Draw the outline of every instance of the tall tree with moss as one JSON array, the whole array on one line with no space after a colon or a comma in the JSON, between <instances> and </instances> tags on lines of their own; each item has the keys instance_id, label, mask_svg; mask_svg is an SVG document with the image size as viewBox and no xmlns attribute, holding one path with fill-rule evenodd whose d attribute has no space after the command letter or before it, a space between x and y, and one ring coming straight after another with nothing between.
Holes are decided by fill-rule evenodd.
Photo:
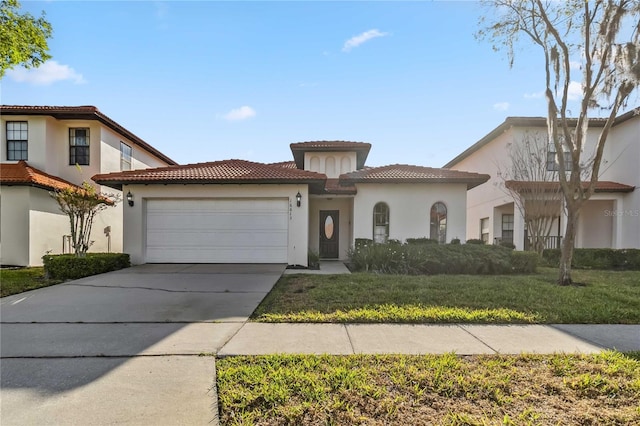
<instances>
[{"instance_id":1,"label":"tall tree with moss","mask_svg":"<svg viewBox=\"0 0 640 426\"><path fill-rule=\"evenodd\" d=\"M560 285L572 285L571 267L578 221L581 209L594 192L599 175L605 143L617 115L626 105L640 83L640 0L577 0L555 1L531 0L496 0L484 2L488 13L481 17L477 37L489 40L497 52L505 49L511 66L517 55L525 52L516 48L523 42L534 45L542 55L543 65L541 69L548 108L547 115L548 137L559 153L568 152L567 158L558 155L559 179L567 221L563 242L558 281ZM597 109L605 112L604 124L598 131L597 143L592 153L584 153L590 117ZM581 86L577 111L569 111L570 87ZM589 165L589 176L583 179L580 174L585 164Z\"/></svg>"},{"instance_id":2,"label":"tall tree with moss","mask_svg":"<svg viewBox=\"0 0 640 426\"><path fill-rule=\"evenodd\" d=\"M50 23L46 21L44 11L38 19L29 13L20 13L20 3L16 0L0 0L0 79L4 76L6 71L20 65L26 68L36 68L52 57L48 53L48 40L52 35L52 28Z\"/></svg>"}]
</instances>

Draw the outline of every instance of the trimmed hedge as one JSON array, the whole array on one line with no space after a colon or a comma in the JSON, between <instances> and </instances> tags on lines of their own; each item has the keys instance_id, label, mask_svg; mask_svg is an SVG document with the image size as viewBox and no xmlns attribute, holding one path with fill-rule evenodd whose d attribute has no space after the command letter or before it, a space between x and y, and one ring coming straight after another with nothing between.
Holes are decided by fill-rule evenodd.
<instances>
[{"instance_id":1,"label":"trimmed hedge","mask_svg":"<svg viewBox=\"0 0 640 426\"><path fill-rule=\"evenodd\" d=\"M411 245L432 244L439 244L438 240L425 237L421 237L419 238L407 238L406 240L406 244Z\"/></svg>"},{"instance_id":2,"label":"trimmed hedge","mask_svg":"<svg viewBox=\"0 0 640 426\"><path fill-rule=\"evenodd\" d=\"M44 267L46 276L50 279L58 279L62 280L75 279L107 272L122 269L131 266L130 261L129 254L121 253L87 253L85 257L76 257L75 254L51 255L47 255L43 256Z\"/></svg>"},{"instance_id":3,"label":"trimmed hedge","mask_svg":"<svg viewBox=\"0 0 640 426\"><path fill-rule=\"evenodd\" d=\"M536 252L524 251L515 251L515 250L511 252L511 263L513 272L518 273L535 273L540 260L539 256Z\"/></svg>"},{"instance_id":4,"label":"trimmed hedge","mask_svg":"<svg viewBox=\"0 0 640 426\"><path fill-rule=\"evenodd\" d=\"M353 270L395 274L425 275L438 274L507 274L513 271L511 260L512 250L503 247L491 245L461 245L451 244L443 245L426 243L428 244L373 244L356 248L349 252L350 262Z\"/></svg>"},{"instance_id":5,"label":"trimmed hedge","mask_svg":"<svg viewBox=\"0 0 640 426\"><path fill-rule=\"evenodd\" d=\"M640 270L640 249L611 249L601 248L599 249L574 249L572 261L572 267L578 269L624 270ZM548 266L555 267L559 266L561 255L561 249L544 249L542 262Z\"/></svg>"}]
</instances>

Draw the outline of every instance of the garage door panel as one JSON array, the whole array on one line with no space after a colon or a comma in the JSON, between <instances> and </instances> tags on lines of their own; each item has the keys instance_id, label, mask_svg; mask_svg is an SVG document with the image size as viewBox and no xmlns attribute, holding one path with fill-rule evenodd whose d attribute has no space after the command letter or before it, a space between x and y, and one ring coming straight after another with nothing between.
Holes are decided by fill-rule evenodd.
<instances>
[{"instance_id":1,"label":"garage door panel","mask_svg":"<svg viewBox=\"0 0 640 426\"><path fill-rule=\"evenodd\" d=\"M288 199L223 199L151 200L147 201L146 216L146 262L199 263L286 263L288 251Z\"/></svg>"}]
</instances>

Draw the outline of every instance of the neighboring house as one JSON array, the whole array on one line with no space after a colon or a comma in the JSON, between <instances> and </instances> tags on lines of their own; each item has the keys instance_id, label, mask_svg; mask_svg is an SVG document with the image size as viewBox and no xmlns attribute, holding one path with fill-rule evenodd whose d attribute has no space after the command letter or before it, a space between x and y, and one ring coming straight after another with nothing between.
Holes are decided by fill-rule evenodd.
<instances>
[{"instance_id":1,"label":"neighboring house","mask_svg":"<svg viewBox=\"0 0 640 426\"><path fill-rule=\"evenodd\" d=\"M291 143L294 161L272 164L265 164L239 160L230 160L96 175L93 180L132 195L132 205L124 207L124 251L130 254L133 263L228 263L284 263L294 265L307 265L308 250L316 251L324 259L344 259L357 238L381 241L427 236L447 243L456 238L465 238L466 191L488 181L489 175L406 165L364 167L371 145L367 143L335 141Z\"/></svg>"},{"instance_id":2,"label":"neighboring house","mask_svg":"<svg viewBox=\"0 0 640 426\"><path fill-rule=\"evenodd\" d=\"M1 227L0 232L0 265L33 266L42 264L42 256L48 253L71 252L69 218L61 213L56 202L49 195L50 191L70 186L78 186L95 174L171 165L176 163L92 106L66 107L38 106L13 106L1 105L0 110L1 131L0 182ZM122 252L122 202L108 209L96 217L93 227L91 252ZM121 194L106 187L107 192Z\"/></svg>"},{"instance_id":3,"label":"neighboring house","mask_svg":"<svg viewBox=\"0 0 640 426\"><path fill-rule=\"evenodd\" d=\"M617 117L606 142L595 192L583 207L579 220L575 246L579 248L640 248L640 190L640 118L640 107ZM541 117L508 117L503 123L443 167L453 170L472 170L490 175L490 183L471 190L467 193L467 239L481 239L489 243L504 241L511 242L520 250L532 243L526 236L524 218L518 208L514 208L513 198L503 189L504 183L499 176L500 170L508 170L510 166L510 150L513 144L521 143L529 135L535 134L547 137L546 119ZM547 248L559 248L566 223L566 215L559 201L557 208L557 215L551 235L545 242ZM604 119L591 119L586 143L582 155L583 159L591 158L604 123ZM547 156L548 171L557 170L557 154L551 143ZM508 182L512 187L527 191L537 183Z\"/></svg>"}]
</instances>

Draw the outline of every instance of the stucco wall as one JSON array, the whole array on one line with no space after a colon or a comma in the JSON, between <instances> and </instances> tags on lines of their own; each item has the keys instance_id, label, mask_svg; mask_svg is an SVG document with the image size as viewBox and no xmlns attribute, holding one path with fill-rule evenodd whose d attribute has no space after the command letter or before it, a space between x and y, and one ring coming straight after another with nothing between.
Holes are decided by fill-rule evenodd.
<instances>
[{"instance_id":1,"label":"stucco wall","mask_svg":"<svg viewBox=\"0 0 640 426\"><path fill-rule=\"evenodd\" d=\"M29 259L29 248L28 244L29 240L29 188L17 186L0 186L0 264L5 265L28 265Z\"/></svg>"},{"instance_id":2,"label":"stucco wall","mask_svg":"<svg viewBox=\"0 0 640 426\"><path fill-rule=\"evenodd\" d=\"M357 157L355 152L315 152L306 152L304 156L304 169L326 174L328 178L338 178L340 174L352 172L352 171L356 170L357 162Z\"/></svg>"},{"instance_id":3,"label":"stucco wall","mask_svg":"<svg viewBox=\"0 0 640 426\"><path fill-rule=\"evenodd\" d=\"M389 238L403 241L407 238L430 237L430 210L433 204L439 201L444 203L447 208L447 230L446 239L449 243L453 238L458 238L464 241L466 232L466 184L356 184L358 192L354 200L353 238L373 238L373 208L379 202L386 202L390 209L389 225Z\"/></svg>"},{"instance_id":4,"label":"stucco wall","mask_svg":"<svg viewBox=\"0 0 640 426\"><path fill-rule=\"evenodd\" d=\"M123 187L123 193L131 192L134 197L134 207L127 206L125 201L123 209L124 225L123 251L130 254L132 263L136 264L145 263L145 246L146 236L145 209L146 201L150 199L174 198L251 198L255 197L274 198L286 197L290 200L288 264L307 265L308 238L308 223L309 201L307 185L283 184L284 185L270 184L260 185L248 184L246 185L132 185ZM302 196L301 208L296 206L295 196L299 191Z\"/></svg>"},{"instance_id":5,"label":"stucco wall","mask_svg":"<svg viewBox=\"0 0 640 426\"><path fill-rule=\"evenodd\" d=\"M352 198L328 197L332 199L315 197L310 199L309 232L309 248L317 253L319 252L319 241L320 229L319 216L321 210L339 210L339 242L339 259L347 259L347 253L352 244L353 239L351 226L352 218Z\"/></svg>"}]
</instances>

